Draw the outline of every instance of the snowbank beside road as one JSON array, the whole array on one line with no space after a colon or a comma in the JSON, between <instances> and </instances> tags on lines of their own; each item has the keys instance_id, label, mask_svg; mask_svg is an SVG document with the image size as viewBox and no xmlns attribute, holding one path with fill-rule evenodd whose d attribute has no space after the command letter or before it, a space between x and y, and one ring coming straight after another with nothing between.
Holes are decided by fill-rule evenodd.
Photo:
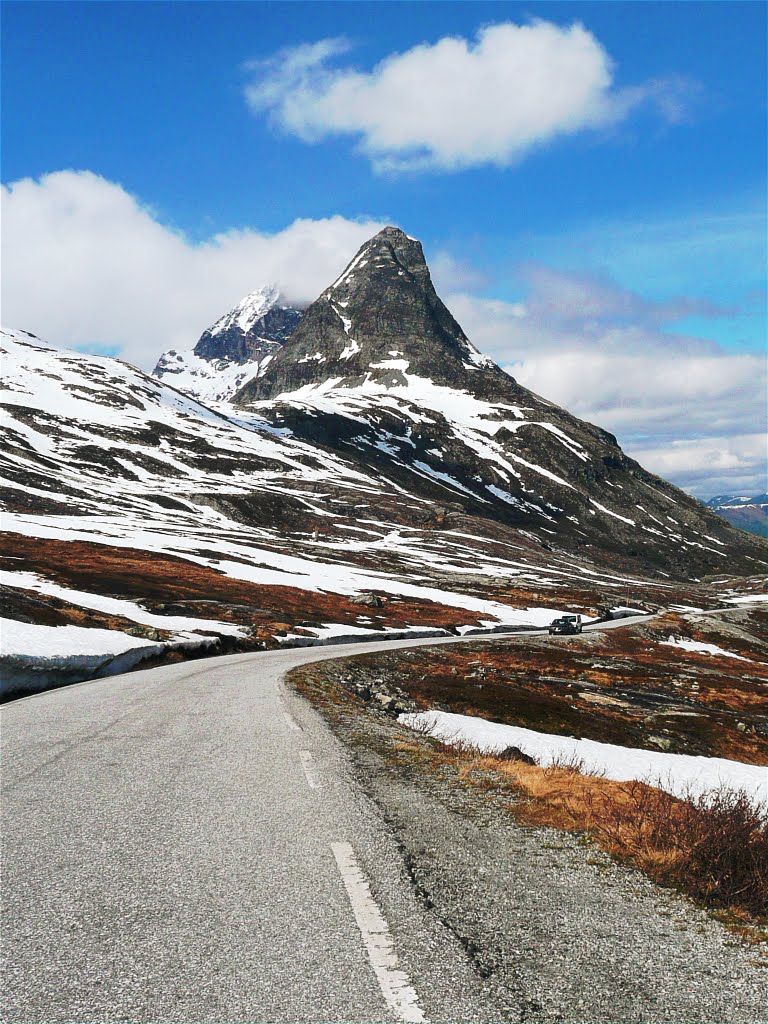
<instances>
[{"instance_id":1,"label":"snowbank beside road","mask_svg":"<svg viewBox=\"0 0 768 1024\"><path fill-rule=\"evenodd\" d=\"M582 760L586 769L599 772L616 781L645 781L676 796L698 795L713 791L723 786L745 790L755 802L768 802L768 768L719 758L666 753L538 732L520 727L490 722L480 718L438 711L399 715L398 721L411 728L426 729L430 735L449 743L467 742L488 753L498 752L512 745L537 759L543 767L559 760Z\"/></svg>"},{"instance_id":2,"label":"snowbank beside road","mask_svg":"<svg viewBox=\"0 0 768 1024\"><path fill-rule=\"evenodd\" d=\"M35 692L66 684L128 671L143 660L173 648L187 649L218 644L218 638L187 638L165 642L156 642L115 630L81 627L72 625L48 626L0 618L0 695L28 691Z\"/></svg>"}]
</instances>

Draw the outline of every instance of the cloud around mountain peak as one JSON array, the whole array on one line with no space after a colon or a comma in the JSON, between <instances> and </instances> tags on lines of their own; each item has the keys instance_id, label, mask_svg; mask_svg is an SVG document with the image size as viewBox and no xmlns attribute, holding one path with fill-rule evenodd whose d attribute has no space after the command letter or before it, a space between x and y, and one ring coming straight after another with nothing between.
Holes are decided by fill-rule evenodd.
<instances>
[{"instance_id":1,"label":"cloud around mountain peak","mask_svg":"<svg viewBox=\"0 0 768 1024\"><path fill-rule=\"evenodd\" d=\"M157 213L119 185L89 171L62 170L35 179L26 178L2 187L4 263L3 288L3 321L70 347L98 348L120 355L142 367L151 367L162 349L187 349L206 327L264 282L275 281L287 302L301 306L310 302L341 271L352 253L384 224L373 219L352 220L338 215L315 219L298 218L278 232L267 233L250 228L221 232L197 244L160 221Z\"/></svg>"},{"instance_id":2,"label":"cloud around mountain peak","mask_svg":"<svg viewBox=\"0 0 768 1024\"><path fill-rule=\"evenodd\" d=\"M474 344L531 389L619 435L626 447L650 468L703 496L735 489L756 492L764 487L764 457L753 442L755 424L765 424L764 358L757 353L728 351L715 343L665 330L664 326L692 313L721 317L729 312L686 295L655 303L594 274L566 274L538 264L521 267L521 300L512 302L481 296L488 284L463 256L444 252L430 261L435 287ZM318 220L300 219L272 234L252 229L227 231L196 244L160 222L155 212L117 184L90 172L60 171L35 180L28 177L3 188L3 316L6 324L28 330L57 344L116 354L149 370L163 350L188 350L204 330L256 288L277 280L287 303L302 306L314 300L341 272L357 249L385 226L383 221L332 216ZM705 449L729 453L726 460L699 457Z\"/></svg>"}]
</instances>

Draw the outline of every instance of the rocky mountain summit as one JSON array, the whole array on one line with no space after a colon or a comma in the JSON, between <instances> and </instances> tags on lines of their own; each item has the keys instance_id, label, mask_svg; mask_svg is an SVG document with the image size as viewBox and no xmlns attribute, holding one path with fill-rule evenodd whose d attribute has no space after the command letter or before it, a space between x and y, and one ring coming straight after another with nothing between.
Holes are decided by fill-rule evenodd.
<instances>
[{"instance_id":1,"label":"rocky mountain summit","mask_svg":"<svg viewBox=\"0 0 768 1024\"><path fill-rule=\"evenodd\" d=\"M259 375L294 330L302 317L301 310L283 303L278 287L269 285L246 295L237 305L204 331L192 351L179 352L174 350L163 353L153 371L153 375L170 383L188 393L203 400L217 402L225 401L249 381Z\"/></svg>"},{"instance_id":2,"label":"rocky mountain summit","mask_svg":"<svg viewBox=\"0 0 768 1024\"><path fill-rule=\"evenodd\" d=\"M248 295L204 332L195 347L194 353L204 359L226 359L241 364L263 359L266 352L275 353L272 346L284 343L295 329L302 315L300 310L282 303L279 289L274 285L269 285Z\"/></svg>"},{"instance_id":3,"label":"rocky mountain summit","mask_svg":"<svg viewBox=\"0 0 768 1024\"><path fill-rule=\"evenodd\" d=\"M533 533L547 548L612 552L625 565L686 573L714 572L733 561L747 572L755 572L759 551L688 495L650 473L623 453L614 436L533 394L476 349L436 293L420 243L395 227L387 227L363 246L337 280L307 310L300 324L260 376L244 385L232 400L240 409L253 411L294 436L343 456L365 472L374 471L410 492Z\"/></svg>"},{"instance_id":4,"label":"rocky mountain summit","mask_svg":"<svg viewBox=\"0 0 768 1024\"><path fill-rule=\"evenodd\" d=\"M386 384L406 384L405 369L451 387L462 383L467 370L483 365L492 373L502 373L491 361L480 355L436 293L420 243L395 227L388 227L364 244L338 279L309 308L300 326L292 336L290 348L278 359L269 376L260 385L253 382L238 395L240 405L254 397L275 398L279 394L333 379L339 385L353 387L365 381Z\"/></svg>"}]
</instances>

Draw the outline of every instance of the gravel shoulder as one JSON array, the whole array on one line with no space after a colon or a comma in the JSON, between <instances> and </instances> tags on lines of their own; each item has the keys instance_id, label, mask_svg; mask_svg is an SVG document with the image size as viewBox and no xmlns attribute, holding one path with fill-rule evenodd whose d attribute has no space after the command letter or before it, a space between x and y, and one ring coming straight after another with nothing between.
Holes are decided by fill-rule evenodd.
<instances>
[{"instance_id":1,"label":"gravel shoulder","mask_svg":"<svg viewBox=\"0 0 768 1024\"><path fill-rule=\"evenodd\" d=\"M348 751L357 783L391 827L413 886L426 909L457 937L487 992L510 1020L580 1024L655 1024L662 1021L677 1024L757 1024L766 1020L765 957L758 948L744 943L683 896L658 887L636 871L621 866L580 837L550 829L520 827L497 796L464 787L454 767L425 772L407 749L428 742L407 732L383 712L364 711L338 682L350 671L350 661L299 669L289 676L289 682L322 712Z\"/></svg>"}]
</instances>

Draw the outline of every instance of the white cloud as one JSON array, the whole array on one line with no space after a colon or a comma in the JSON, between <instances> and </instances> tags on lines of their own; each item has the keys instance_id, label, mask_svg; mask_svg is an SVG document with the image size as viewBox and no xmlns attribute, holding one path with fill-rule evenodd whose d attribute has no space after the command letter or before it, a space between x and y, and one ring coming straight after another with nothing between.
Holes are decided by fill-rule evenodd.
<instances>
[{"instance_id":1,"label":"white cloud","mask_svg":"<svg viewBox=\"0 0 768 1024\"><path fill-rule=\"evenodd\" d=\"M688 84L679 78L656 80L621 90L613 88L613 61L597 39L578 22L564 28L540 19L524 25L505 22L481 28L474 41L452 36L388 56L369 72L330 64L350 47L344 40L330 39L283 50L268 59L247 65L253 76L245 94L254 113L268 112L276 124L305 141L314 142L333 135L359 136L360 147L378 170L456 170L482 164L506 166L522 158L530 150L557 137L618 123L641 104L652 103L664 119L673 123L682 119Z\"/></svg>"},{"instance_id":2,"label":"white cloud","mask_svg":"<svg viewBox=\"0 0 768 1024\"><path fill-rule=\"evenodd\" d=\"M60 171L35 180L24 179L2 188L3 220L3 321L8 325L28 330L51 342L65 346L115 349L129 361L150 369L163 349L191 347L205 328L252 289L276 281L289 300L302 304L313 300L338 274L361 244L384 225L372 219L358 222L335 216L317 220L298 219L281 231L270 235L249 229L227 231L197 245L159 222L154 213L121 187L90 172Z\"/></svg>"},{"instance_id":3,"label":"white cloud","mask_svg":"<svg viewBox=\"0 0 768 1024\"><path fill-rule=\"evenodd\" d=\"M766 438L764 432L726 437L705 437L693 440L680 439L657 447L636 448L631 454L647 468L698 495L707 499L718 493L741 493L752 495L766 491L766 478L764 469ZM718 490L713 481L721 481L728 486Z\"/></svg>"}]
</instances>

